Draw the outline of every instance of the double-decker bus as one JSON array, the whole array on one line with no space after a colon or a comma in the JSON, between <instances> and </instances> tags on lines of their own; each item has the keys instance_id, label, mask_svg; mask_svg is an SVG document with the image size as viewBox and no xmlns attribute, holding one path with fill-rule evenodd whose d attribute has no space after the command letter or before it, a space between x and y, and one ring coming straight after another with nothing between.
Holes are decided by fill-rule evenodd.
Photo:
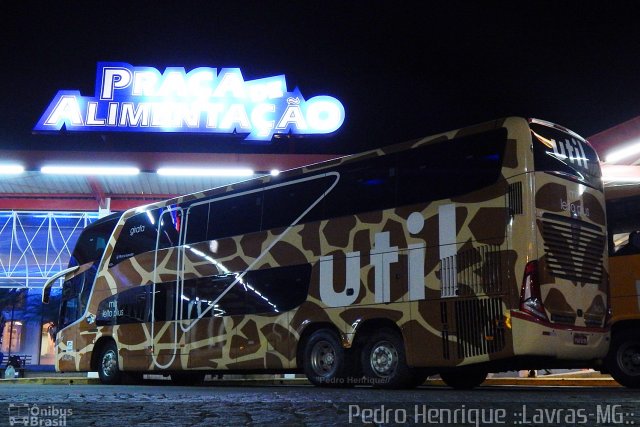
<instances>
[{"instance_id":1,"label":"double-decker bus","mask_svg":"<svg viewBox=\"0 0 640 427\"><path fill-rule=\"evenodd\" d=\"M97 371L104 384L147 373L162 373L181 383L200 381L207 373L255 373L304 372L315 385L346 386L360 381L384 388L413 387L437 372L450 387L471 388L483 382L488 372L518 369L594 366L607 352L609 336L605 325L608 309L607 293L605 208L598 157L587 141L563 127L537 120L507 118L387 147L136 208L93 223L80 237L65 276L57 342L56 370L63 371Z\"/></svg>"}]
</instances>

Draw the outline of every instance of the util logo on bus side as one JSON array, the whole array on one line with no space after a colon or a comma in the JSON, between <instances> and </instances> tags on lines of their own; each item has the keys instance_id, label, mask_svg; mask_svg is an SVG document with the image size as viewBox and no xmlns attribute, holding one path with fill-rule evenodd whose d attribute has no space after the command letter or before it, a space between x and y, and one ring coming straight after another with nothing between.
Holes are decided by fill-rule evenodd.
<instances>
[{"instance_id":1,"label":"util logo on bus side","mask_svg":"<svg viewBox=\"0 0 640 427\"><path fill-rule=\"evenodd\" d=\"M588 168L588 159L586 156L582 142L572 137L571 140L567 139L563 141L557 141L553 139L549 140L553 147L554 152L559 159L568 159L572 163L576 164L576 165L586 169Z\"/></svg>"},{"instance_id":2,"label":"util logo on bus side","mask_svg":"<svg viewBox=\"0 0 640 427\"><path fill-rule=\"evenodd\" d=\"M335 292L334 261L333 255L320 257L319 283L321 300L328 306L335 307L346 306L354 303L359 296L361 285L360 281L362 265L360 251L346 253L346 283L342 292ZM390 245L390 231L375 233L374 238L374 246L370 252L370 263L374 270L374 285L375 303L381 303L390 302L391 298L390 294L391 278L390 265L398 262L398 255L399 247ZM409 300L419 300L425 298L425 265L426 243L409 244L407 248L408 266L408 294ZM439 253L440 259L448 258L456 254L456 212L454 203L440 206L438 211L439 227ZM420 212L412 212L407 219L406 226L408 232L413 235L420 233L424 227L425 219ZM455 283L457 271L453 268L442 272L442 282Z\"/></svg>"}]
</instances>

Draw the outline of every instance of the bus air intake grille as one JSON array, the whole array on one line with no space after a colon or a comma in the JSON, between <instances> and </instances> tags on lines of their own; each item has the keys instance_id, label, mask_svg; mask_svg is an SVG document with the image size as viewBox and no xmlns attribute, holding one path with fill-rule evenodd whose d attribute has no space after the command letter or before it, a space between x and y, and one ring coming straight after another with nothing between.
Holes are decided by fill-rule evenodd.
<instances>
[{"instance_id":1,"label":"bus air intake grille","mask_svg":"<svg viewBox=\"0 0 640 427\"><path fill-rule=\"evenodd\" d=\"M544 214L542 222L542 232L547 265L549 273L555 277L570 280L574 282L600 284L603 279L603 253L606 241L604 233L597 227L579 220L551 214Z\"/></svg>"},{"instance_id":2,"label":"bus air intake grille","mask_svg":"<svg viewBox=\"0 0 640 427\"><path fill-rule=\"evenodd\" d=\"M462 358L494 353L502 350L505 345L505 339L504 320L502 310L502 298L481 298L455 301L455 309L457 345L458 358Z\"/></svg>"},{"instance_id":3,"label":"bus air intake grille","mask_svg":"<svg viewBox=\"0 0 640 427\"><path fill-rule=\"evenodd\" d=\"M448 316L448 305L447 301L441 301L440 305L441 321L441 333L443 352L443 358L446 360L450 360L451 356L450 355L449 327Z\"/></svg>"},{"instance_id":4,"label":"bus air intake grille","mask_svg":"<svg viewBox=\"0 0 640 427\"><path fill-rule=\"evenodd\" d=\"M507 198L509 211L511 215L519 214L523 214L523 206L522 185L521 181L515 183L509 184L508 189Z\"/></svg>"},{"instance_id":5,"label":"bus air intake grille","mask_svg":"<svg viewBox=\"0 0 640 427\"><path fill-rule=\"evenodd\" d=\"M483 245L460 251L455 255L441 259L440 267L441 291L441 297L484 295L502 293L502 281L501 254L499 245Z\"/></svg>"}]
</instances>

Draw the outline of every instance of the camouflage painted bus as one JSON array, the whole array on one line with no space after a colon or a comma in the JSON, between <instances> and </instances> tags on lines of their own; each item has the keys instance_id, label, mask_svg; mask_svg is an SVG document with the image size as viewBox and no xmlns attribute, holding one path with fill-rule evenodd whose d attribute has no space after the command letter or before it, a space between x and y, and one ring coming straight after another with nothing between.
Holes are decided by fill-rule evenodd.
<instances>
[{"instance_id":1,"label":"camouflage painted bus","mask_svg":"<svg viewBox=\"0 0 640 427\"><path fill-rule=\"evenodd\" d=\"M605 210L598 156L586 141L567 129L539 120L507 118L379 149L137 208L105 218L87 228L79 240L64 279L55 365L58 371L97 371L105 384L151 372L164 374L181 383L198 382L208 373L265 373L304 372L315 385L346 386L362 382L385 388L413 387L436 372L453 388L471 388L483 382L488 372L516 369L592 366L606 354L609 337L605 324L608 310L607 291Z\"/></svg>"}]
</instances>

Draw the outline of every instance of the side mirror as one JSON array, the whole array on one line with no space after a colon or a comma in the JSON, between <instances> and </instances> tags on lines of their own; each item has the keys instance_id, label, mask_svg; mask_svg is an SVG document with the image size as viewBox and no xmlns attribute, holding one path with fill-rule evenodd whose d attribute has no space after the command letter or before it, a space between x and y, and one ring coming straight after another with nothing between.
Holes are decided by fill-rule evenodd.
<instances>
[{"instance_id":1,"label":"side mirror","mask_svg":"<svg viewBox=\"0 0 640 427\"><path fill-rule=\"evenodd\" d=\"M49 304L52 285L53 282L52 282L47 285L46 287L43 288L42 301L43 304Z\"/></svg>"}]
</instances>

